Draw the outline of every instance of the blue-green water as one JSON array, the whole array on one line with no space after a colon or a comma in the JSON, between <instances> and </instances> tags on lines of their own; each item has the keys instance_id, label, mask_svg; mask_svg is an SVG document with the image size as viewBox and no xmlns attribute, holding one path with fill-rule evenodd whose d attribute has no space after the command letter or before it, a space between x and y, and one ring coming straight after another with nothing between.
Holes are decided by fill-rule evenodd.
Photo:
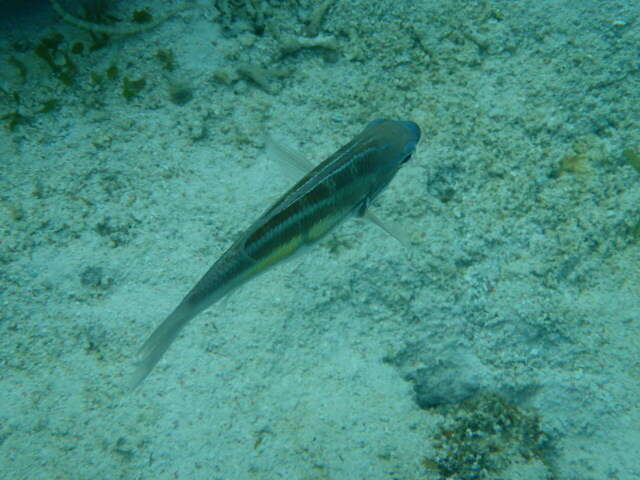
<instances>
[{"instance_id":1,"label":"blue-green water","mask_svg":"<svg viewBox=\"0 0 640 480\"><path fill-rule=\"evenodd\" d=\"M640 109L640 7L630 2L520 2L200 1L200 7L181 11L159 25L132 35L90 33L60 17L48 2L0 5L0 479L372 479L635 480L640 478ZM418 150L372 207L377 216L402 227L411 244L408 250L373 225L355 218L305 253L253 281L191 322L141 388L132 393L125 389L139 346L232 241L294 182L264 152L268 133L319 163L379 116L416 121L424 132ZM119 30L144 25L144 10L157 20L183 3L137 2L60 2L66 13Z\"/></svg>"}]
</instances>

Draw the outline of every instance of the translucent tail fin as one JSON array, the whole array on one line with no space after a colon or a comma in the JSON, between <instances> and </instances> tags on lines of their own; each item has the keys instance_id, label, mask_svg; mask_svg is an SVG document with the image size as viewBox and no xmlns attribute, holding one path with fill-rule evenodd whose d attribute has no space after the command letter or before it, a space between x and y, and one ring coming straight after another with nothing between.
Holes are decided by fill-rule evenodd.
<instances>
[{"instance_id":1,"label":"translucent tail fin","mask_svg":"<svg viewBox=\"0 0 640 480\"><path fill-rule=\"evenodd\" d=\"M183 303L176 308L156 329L144 343L139 352L140 359L134 373L129 382L129 386L131 390L136 389L148 375L159 361L183 328L199 311Z\"/></svg>"}]
</instances>

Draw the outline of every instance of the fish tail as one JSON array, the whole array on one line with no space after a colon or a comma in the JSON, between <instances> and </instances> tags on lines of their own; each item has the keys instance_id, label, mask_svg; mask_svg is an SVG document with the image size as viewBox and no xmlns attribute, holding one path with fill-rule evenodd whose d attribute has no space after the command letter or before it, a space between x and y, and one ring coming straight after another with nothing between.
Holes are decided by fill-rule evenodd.
<instances>
[{"instance_id":1,"label":"fish tail","mask_svg":"<svg viewBox=\"0 0 640 480\"><path fill-rule=\"evenodd\" d=\"M140 359L134 372L129 382L129 386L131 390L135 390L149 374L187 323L199 313L199 310L194 308L187 303L182 303L162 322L145 342L138 352Z\"/></svg>"}]
</instances>

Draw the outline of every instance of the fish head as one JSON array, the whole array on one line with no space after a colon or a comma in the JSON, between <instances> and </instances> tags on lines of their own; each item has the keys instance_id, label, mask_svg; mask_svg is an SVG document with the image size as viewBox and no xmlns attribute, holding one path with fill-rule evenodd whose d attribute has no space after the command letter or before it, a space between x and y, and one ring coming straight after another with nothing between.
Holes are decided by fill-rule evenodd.
<instances>
[{"instance_id":1,"label":"fish head","mask_svg":"<svg viewBox=\"0 0 640 480\"><path fill-rule=\"evenodd\" d=\"M380 118L370 122L361 134L364 137L368 139L368 143L371 149L372 155L379 167L395 170L410 159L414 152L421 136L421 131L419 126L415 123L411 121L403 121Z\"/></svg>"},{"instance_id":2,"label":"fish head","mask_svg":"<svg viewBox=\"0 0 640 480\"><path fill-rule=\"evenodd\" d=\"M360 181L359 185L365 196L362 205L369 205L387 186L399 170L401 166L411 158L420 139L421 133L419 126L415 122L385 119L381 118L370 122L365 128L351 143L351 156L358 172L360 172Z\"/></svg>"}]
</instances>

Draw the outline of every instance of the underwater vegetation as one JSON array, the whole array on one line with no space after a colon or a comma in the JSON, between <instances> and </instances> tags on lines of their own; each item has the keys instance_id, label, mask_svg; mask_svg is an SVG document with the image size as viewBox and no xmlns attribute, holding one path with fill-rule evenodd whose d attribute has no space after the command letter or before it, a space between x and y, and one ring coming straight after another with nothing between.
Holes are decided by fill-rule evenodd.
<instances>
[{"instance_id":1,"label":"underwater vegetation","mask_svg":"<svg viewBox=\"0 0 640 480\"><path fill-rule=\"evenodd\" d=\"M21 78L23 82L26 80L27 74L27 69L23 62L22 62L13 55L9 57L7 61L17 69Z\"/></svg>"},{"instance_id":2,"label":"underwater vegetation","mask_svg":"<svg viewBox=\"0 0 640 480\"><path fill-rule=\"evenodd\" d=\"M637 147L628 148L623 151L623 156L627 164L631 165L633 167L640 172L640 146L635 146Z\"/></svg>"},{"instance_id":3,"label":"underwater vegetation","mask_svg":"<svg viewBox=\"0 0 640 480\"><path fill-rule=\"evenodd\" d=\"M15 131L18 126L27 124L31 121L31 117L20 112L21 98L17 92L8 93L0 89L0 98L7 98L7 104L13 103L16 108L6 113L0 114L0 120L5 121L5 128L11 132ZM54 98L48 98L40 103L40 107L32 111L32 115L48 113L57 110L60 104L58 99Z\"/></svg>"},{"instance_id":4,"label":"underwater vegetation","mask_svg":"<svg viewBox=\"0 0 640 480\"><path fill-rule=\"evenodd\" d=\"M132 11L130 22L124 22L110 13L111 2L107 0L87 0L78 4L73 15L66 11L57 0L50 0L51 5L64 21L82 29L88 33L78 32L77 36L67 38L59 32L49 32L33 42L13 42L15 53L3 59L13 69L15 79L13 89L0 89L0 95L8 109L0 112L0 118L6 129L12 132L29 123L34 115L53 112L65 106L64 97L37 99L38 95L51 95L46 79L53 78L66 88L65 95L71 93L84 98L87 104L98 106L104 102L97 97L103 97L110 91L117 91L127 103L139 96L144 89L149 87L147 80L140 74L138 61L134 62L122 58L105 69L90 69L87 65L99 63L94 53L107 46L114 35L131 35L151 29L172 17L178 12L194 6L190 4L174 9L162 16L154 17L148 8ZM167 80L168 100L177 105L185 105L193 96L193 89L183 82ZM166 48L157 50L154 56L166 72L173 72L178 66L173 50ZM135 69L134 75L124 73L119 89L114 88L123 68L117 64L127 60L127 70ZM48 78L37 72L29 74L41 61L50 74ZM29 108L25 107L25 102L21 102L21 92L30 97ZM37 60L31 61L34 56ZM33 105L40 103L39 107Z\"/></svg>"},{"instance_id":5,"label":"underwater vegetation","mask_svg":"<svg viewBox=\"0 0 640 480\"><path fill-rule=\"evenodd\" d=\"M125 76L123 80L122 87L122 95L125 99L125 100L129 101L139 94L144 88L146 84L145 78L140 78L136 80L132 80Z\"/></svg>"},{"instance_id":6,"label":"underwater vegetation","mask_svg":"<svg viewBox=\"0 0 640 480\"><path fill-rule=\"evenodd\" d=\"M19 125L28 123L28 117L25 116L14 110L10 112L0 115L0 120L6 121L5 127L10 131L14 131Z\"/></svg>"},{"instance_id":7,"label":"underwater vegetation","mask_svg":"<svg viewBox=\"0 0 640 480\"><path fill-rule=\"evenodd\" d=\"M162 64L163 68L167 71L172 71L176 68L175 53L170 49L159 49L155 55L156 59Z\"/></svg>"},{"instance_id":8,"label":"underwater vegetation","mask_svg":"<svg viewBox=\"0 0 640 480\"><path fill-rule=\"evenodd\" d=\"M74 82L74 77L78 70L76 64L72 61L68 52L59 50L60 45L64 39L63 34L55 33L48 36L43 37L34 49L34 53L44 61L50 68L54 76L67 86L71 86ZM63 60L60 64L56 60L56 56L61 56Z\"/></svg>"},{"instance_id":9,"label":"underwater vegetation","mask_svg":"<svg viewBox=\"0 0 640 480\"><path fill-rule=\"evenodd\" d=\"M66 22L95 34L118 35L131 35L149 30L161 24L183 10L194 8L198 5L192 4L188 4L174 9L155 20L147 8L135 11L132 15L132 19L133 25L109 25L102 23L105 18L115 19L115 17L108 17L106 12L108 3L103 0L82 3L82 7L86 13L80 17L72 15L65 10L57 0L49 0L53 8Z\"/></svg>"},{"instance_id":10,"label":"underwater vegetation","mask_svg":"<svg viewBox=\"0 0 640 480\"><path fill-rule=\"evenodd\" d=\"M26 41L15 47L15 53L3 59L14 71L14 92L7 90L8 105L15 105L8 111L0 111L0 119L8 130L13 131L28 123L33 115L64 110L70 95L74 95L86 105L98 108L103 105L110 94L116 93L129 103L156 89L159 82L164 84L166 101L179 106L187 104L193 99L197 86L175 75L180 63L177 55L170 47L164 47L135 59L123 58L111 59L109 67L100 66L101 59L96 52L105 50L115 36L130 36L150 30L184 10L198 6L190 2L159 15L152 14L151 7L140 8L130 13L128 19L119 18L111 9L113 2L106 0L83 0L75 5L54 0L48 0L63 21L80 29L74 34L51 31L34 41ZM210 80L229 87L240 80L269 94L278 93L284 80L293 76L292 68L278 65L282 60L306 50L318 52L326 62L337 60L340 44L334 35L321 35L322 25L336 0L325 0L317 4L304 15L299 29L294 32L285 31L273 18L272 6L265 2L234 0L218 0L213 2L219 15L216 20L228 35L237 37L238 49L249 48L258 36L269 37L268 43L272 51L272 61L266 64L251 58L239 59L235 56L240 50L231 49L227 57L230 64L213 69ZM60 97L52 98L48 78L61 83L66 89ZM11 99L13 94L17 98L21 91L31 97L30 108ZM239 35L237 22L251 24L253 35ZM288 10L300 7L296 1L289 0L278 5L276 10ZM154 58L165 73L161 75L148 61L143 68L140 58ZM41 61L51 76L30 73ZM38 110L32 107L38 101L44 104ZM37 100L38 95L48 98Z\"/></svg>"},{"instance_id":11,"label":"underwater vegetation","mask_svg":"<svg viewBox=\"0 0 640 480\"><path fill-rule=\"evenodd\" d=\"M188 85L184 83L177 82L170 83L168 91L170 100L175 104L180 106L184 105L190 101L193 97L193 92L192 88Z\"/></svg>"},{"instance_id":12,"label":"underwater vegetation","mask_svg":"<svg viewBox=\"0 0 640 480\"><path fill-rule=\"evenodd\" d=\"M539 463L541 467L550 470L549 458L552 450L550 440L540 427L540 418L535 414L524 411L495 394L479 395L459 404L447 412L446 419L440 427L435 439L436 457L423 459L422 464L426 469L438 472L444 479L461 480L484 480L497 478L515 464Z\"/></svg>"}]
</instances>

